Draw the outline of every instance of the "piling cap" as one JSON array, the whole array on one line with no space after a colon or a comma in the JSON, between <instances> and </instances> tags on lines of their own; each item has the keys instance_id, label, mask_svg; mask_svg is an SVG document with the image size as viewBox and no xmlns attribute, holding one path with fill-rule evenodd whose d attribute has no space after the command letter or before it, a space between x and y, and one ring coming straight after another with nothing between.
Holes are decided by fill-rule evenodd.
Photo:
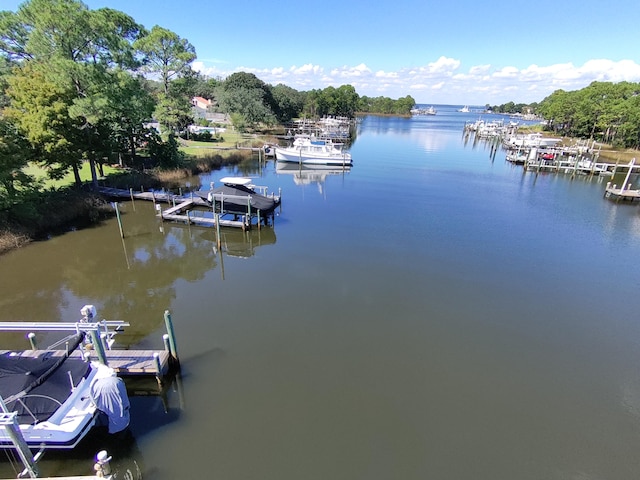
<instances>
[{"instance_id":1,"label":"piling cap","mask_svg":"<svg viewBox=\"0 0 640 480\"><path fill-rule=\"evenodd\" d=\"M98 452L96 456L96 459L98 463L103 464L110 461L111 459L106 450L101 450L103 451Z\"/></svg>"},{"instance_id":2,"label":"piling cap","mask_svg":"<svg viewBox=\"0 0 640 480\"><path fill-rule=\"evenodd\" d=\"M91 319L96 317L97 313L96 309L94 305L84 305L81 309L80 311L82 316L88 318L86 319Z\"/></svg>"}]
</instances>

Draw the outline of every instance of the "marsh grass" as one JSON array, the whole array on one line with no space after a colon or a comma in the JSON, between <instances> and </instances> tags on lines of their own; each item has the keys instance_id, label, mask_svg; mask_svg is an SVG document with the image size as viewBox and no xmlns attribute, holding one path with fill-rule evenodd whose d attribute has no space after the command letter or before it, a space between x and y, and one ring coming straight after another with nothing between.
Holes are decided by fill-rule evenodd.
<instances>
[{"instance_id":1,"label":"marsh grass","mask_svg":"<svg viewBox=\"0 0 640 480\"><path fill-rule=\"evenodd\" d=\"M102 196L88 192L69 188L55 191L51 190L25 198L11 209L0 212L0 253L22 246L34 240L40 239L69 230L95 224L113 215L113 210Z\"/></svg>"}]
</instances>

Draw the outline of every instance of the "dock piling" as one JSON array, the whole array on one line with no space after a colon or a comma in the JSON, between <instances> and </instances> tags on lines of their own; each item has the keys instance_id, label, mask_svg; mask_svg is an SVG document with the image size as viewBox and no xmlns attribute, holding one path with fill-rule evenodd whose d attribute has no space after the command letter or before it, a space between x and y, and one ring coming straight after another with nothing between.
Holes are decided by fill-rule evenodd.
<instances>
[{"instance_id":1,"label":"dock piling","mask_svg":"<svg viewBox=\"0 0 640 480\"><path fill-rule=\"evenodd\" d=\"M32 351L33 350L37 350L37 346L36 337L35 333L31 332L27 335L27 336L31 346Z\"/></svg>"},{"instance_id":2,"label":"dock piling","mask_svg":"<svg viewBox=\"0 0 640 480\"><path fill-rule=\"evenodd\" d=\"M175 337L171 316L171 315L168 309L164 313L165 324L168 336L170 351L171 356L177 365L179 365L179 359L177 351L177 347Z\"/></svg>"},{"instance_id":3,"label":"dock piling","mask_svg":"<svg viewBox=\"0 0 640 480\"><path fill-rule=\"evenodd\" d=\"M108 363L102 340L98 334L98 330L91 330L90 333L94 350L95 350L99 360L103 365L108 365Z\"/></svg>"},{"instance_id":4,"label":"dock piling","mask_svg":"<svg viewBox=\"0 0 640 480\"><path fill-rule=\"evenodd\" d=\"M112 457L108 455L107 450L101 450L96 456L96 462L94 465L94 469L96 472L96 476L99 477L109 478L112 472L110 464Z\"/></svg>"}]
</instances>

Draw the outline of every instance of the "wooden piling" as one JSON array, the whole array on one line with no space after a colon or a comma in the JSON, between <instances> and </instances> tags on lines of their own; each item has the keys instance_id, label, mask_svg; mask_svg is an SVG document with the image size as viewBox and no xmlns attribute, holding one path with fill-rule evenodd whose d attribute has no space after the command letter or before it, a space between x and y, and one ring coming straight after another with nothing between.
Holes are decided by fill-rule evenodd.
<instances>
[{"instance_id":1,"label":"wooden piling","mask_svg":"<svg viewBox=\"0 0 640 480\"><path fill-rule=\"evenodd\" d=\"M165 323L166 328L169 339L170 353L176 365L179 365L179 359L178 355L177 348L173 326L170 312L167 309L164 313L164 317Z\"/></svg>"},{"instance_id":2,"label":"wooden piling","mask_svg":"<svg viewBox=\"0 0 640 480\"><path fill-rule=\"evenodd\" d=\"M105 365L108 365L106 354L104 348L103 343L99 335L97 330L92 330L89 332L92 340L92 344L100 362Z\"/></svg>"}]
</instances>

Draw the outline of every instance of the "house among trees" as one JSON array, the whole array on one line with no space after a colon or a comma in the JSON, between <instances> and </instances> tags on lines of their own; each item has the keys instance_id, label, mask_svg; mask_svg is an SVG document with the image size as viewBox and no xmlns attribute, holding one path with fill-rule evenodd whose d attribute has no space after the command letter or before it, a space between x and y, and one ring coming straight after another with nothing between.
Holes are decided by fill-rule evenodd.
<instances>
[{"instance_id":1,"label":"house among trees","mask_svg":"<svg viewBox=\"0 0 640 480\"><path fill-rule=\"evenodd\" d=\"M202 97L197 96L192 98L192 105L198 108L202 109L206 111L212 104L211 100L206 99Z\"/></svg>"}]
</instances>

